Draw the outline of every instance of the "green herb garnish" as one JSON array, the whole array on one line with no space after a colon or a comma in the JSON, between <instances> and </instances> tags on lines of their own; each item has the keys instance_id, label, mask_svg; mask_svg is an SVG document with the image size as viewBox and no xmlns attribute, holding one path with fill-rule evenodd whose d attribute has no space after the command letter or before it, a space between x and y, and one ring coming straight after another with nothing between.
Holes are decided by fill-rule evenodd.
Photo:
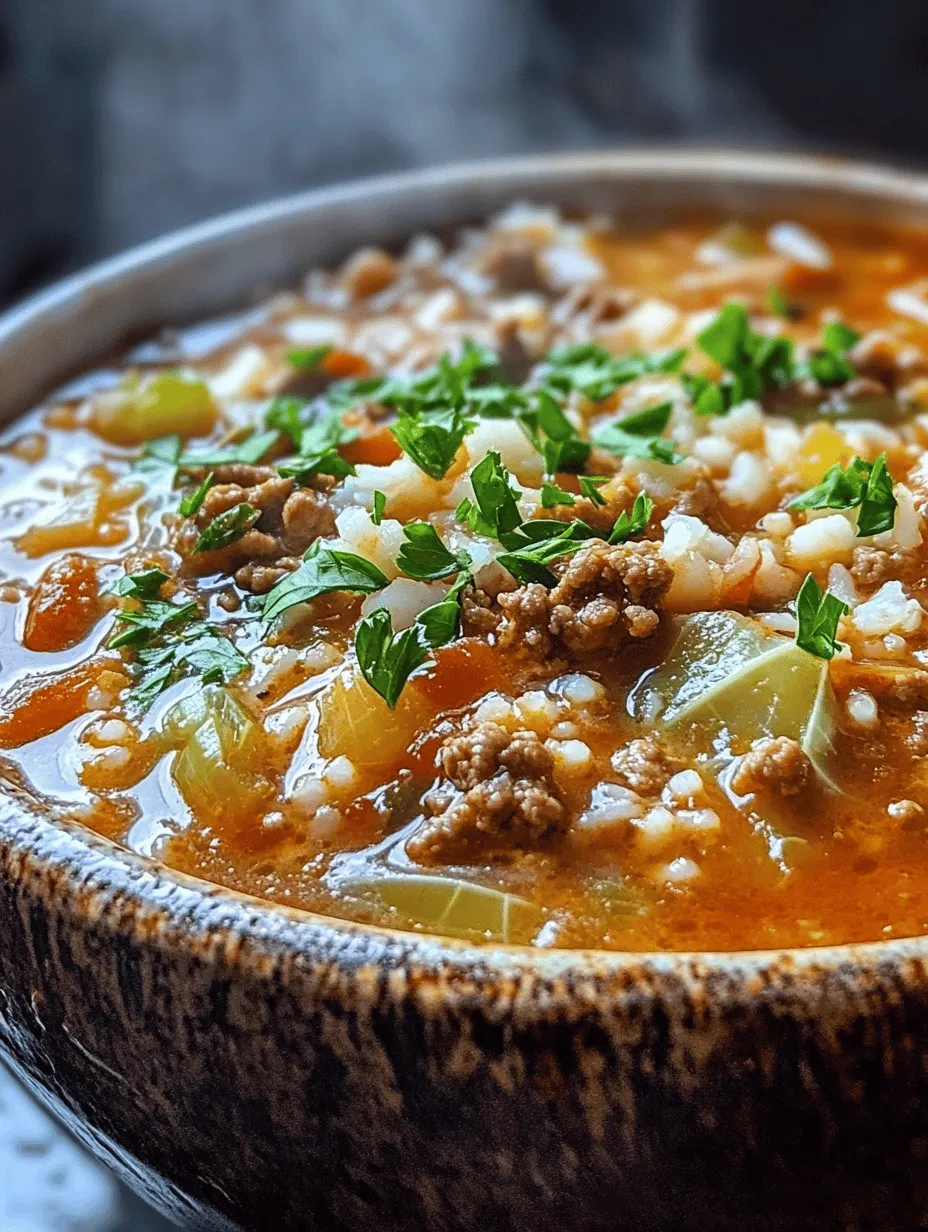
<instances>
[{"instance_id":1,"label":"green herb garnish","mask_svg":"<svg viewBox=\"0 0 928 1232\"><path fill-rule=\"evenodd\" d=\"M792 340L784 336L767 337L751 331L747 310L741 303L731 302L725 305L713 320L697 337L700 348L726 370L726 374L717 385L704 377L686 374L683 383L693 402L697 415L724 414L733 406L746 400L759 398L771 388L784 385L795 377Z\"/></svg>"},{"instance_id":2,"label":"green herb garnish","mask_svg":"<svg viewBox=\"0 0 928 1232\"><path fill-rule=\"evenodd\" d=\"M522 492L510 485L511 475L502 464L500 453L491 450L472 470L470 476L476 503L465 498L457 508L456 517L475 532L499 539L518 528L523 523L517 504Z\"/></svg>"},{"instance_id":3,"label":"green herb garnish","mask_svg":"<svg viewBox=\"0 0 928 1232\"><path fill-rule=\"evenodd\" d=\"M594 402L602 401L610 396L622 385L650 374L676 372L687 355L685 349L681 348L650 354L632 354L619 359L594 343L579 343L552 351L546 358L546 369L542 378L545 385L564 395L576 391Z\"/></svg>"},{"instance_id":4,"label":"green herb garnish","mask_svg":"<svg viewBox=\"0 0 928 1232\"><path fill-rule=\"evenodd\" d=\"M262 613L265 624L269 624L284 612L296 605L310 602L324 594L341 591L363 594L371 594L385 587L389 580L378 567L368 560L353 553L322 547L322 540L317 540L307 551L298 569L276 583L263 599Z\"/></svg>"},{"instance_id":5,"label":"green herb garnish","mask_svg":"<svg viewBox=\"0 0 928 1232\"><path fill-rule=\"evenodd\" d=\"M314 371L324 359L332 352L333 348L330 344L321 344L312 347L291 349L286 352L286 359L289 364L305 372Z\"/></svg>"},{"instance_id":6,"label":"green herb garnish","mask_svg":"<svg viewBox=\"0 0 928 1232\"><path fill-rule=\"evenodd\" d=\"M668 401L625 416L598 430L592 438L595 444L618 456L630 456L646 459L651 459L670 464L681 461L684 456L676 450L671 440L664 439L662 435L668 424L674 405Z\"/></svg>"},{"instance_id":7,"label":"green herb garnish","mask_svg":"<svg viewBox=\"0 0 928 1232\"><path fill-rule=\"evenodd\" d=\"M822 332L822 347L811 354L808 361L807 372L824 386L839 384L855 379L856 371L847 354L860 339L860 334L841 322L831 322L825 326Z\"/></svg>"},{"instance_id":8,"label":"green herb garnish","mask_svg":"<svg viewBox=\"0 0 928 1232\"><path fill-rule=\"evenodd\" d=\"M523 524L522 533L557 527L557 531L499 555L496 560L521 584L538 583L550 588L556 584L557 578L548 565L555 560L578 551L596 533L582 521L576 520L569 523L553 523L537 520Z\"/></svg>"},{"instance_id":9,"label":"green herb garnish","mask_svg":"<svg viewBox=\"0 0 928 1232\"><path fill-rule=\"evenodd\" d=\"M396 560L397 567L407 576L420 580L437 580L466 568L470 565L470 559L466 552L453 553L443 544L434 526L425 521L414 521L403 526L404 541Z\"/></svg>"},{"instance_id":10,"label":"green herb garnish","mask_svg":"<svg viewBox=\"0 0 928 1232\"><path fill-rule=\"evenodd\" d=\"M197 452L183 453L177 460L177 464L180 468L187 469L195 467L216 467L228 464L239 464L256 465L278 441L279 433L276 429L262 433L255 433L243 442L233 446Z\"/></svg>"},{"instance_id":11,"label":"green herb garnish","mask_svg":"<svg viewBox=\"0 0 928 1232\"><path fill-rule=\"evenodd\" d=\"M385 493L379 490L375 490L373 494L373 510L371 514L371 520L374 525L380 526L382 521L387 499Z\"/></svg>"},{"instance_id":12,"label":"green herb garnish","mask_svg":"<svg viewBox=\"0 0 928 1232\"><path fill-rule=\"evenodd\" d=\"M582 495L599 507L605 507L608 503L599 490L600 486L608 482L608 477L580 476L579 483Z\"/></svg>"},{"instance_id":13,"label":"green herb garnish","mask_svg":"<svg viewBox=\"0 0 928 1232\"><path fill-rule=\"evenodd\" d=\"M465 436L475 426L474 421L463 416L458 408L446 409L428 408L416 414L400 409L396 422L389 429L402 449L424 473L435 479L442 479L451 465Z\"/></svg>"},{"instance_id":14,"label":"green herb garnish","mask_svg":"<svg viewBox=\"0 0 928 1232\"><path fill-rule=\"evenodd\" d=\"M193 547L193 554L224 548L242 538L246 532L254 526L261 516L261 512L246 502L242 502L217 515L201 533Z\"/></svg>"},{"instance_id":15,"label":"green herb garnish","mask_svg":"<svg viewBox=\"0 0 928 1232\"><path fill-rule=\"evenodd\" d=\"M821 483L790 501L788 507L801 510L818 509L847 509L859 506L857 536L864 537L890 530L894 524L897 502L893 493L893 480L886 463L886 454L882 452L873 464L856 457L844 469L837 463L828 469Z\"/></svg>"},{"instance_id":16,"label":"green herb garnish","mask_svg":"<svg viewBox=\"0 0 928 1232\"><path fill-rule=\"evenodd\" d=\"M194 516L198 513L209 490L213 483L214 477L213 472L210 472L194 492L182 499L179 505L179 512L184 517Z\"/></svg>"},{"instance_id":17,"label":"green herb garnish","mask_svg":"<svg viewBox=\"0 0 928 1232\"><path fill-rule=\"evenodd\" d=\"M797 626L795 640L798 646L819 658L831 660L842 645L836 641L836 633L839 621L848 609L846 604L831 592L824 594L810 573L803 583L796 600L796 614Z\"/></svg>"},{"instance_id":18,"label":"green herb garnish","mask_svg":"<svg viewBox=\"0 0 928 1232\"><path fill-rule=\"evenodd\" d=\"M541 490L541 504L543 508L551 508L559 506L573 506L576 502L575 496L552 481L544 481Z\"/></svg>"},{"instance_id":19,"label":"green herb garnish","mask_svg":"<svg viewBox=\"0 0 928 1232\"><path fill-rule=\"evenodd\" d=\"M633 536L641 533L647 526L653 512L653 503L646 493L640 492L635 498L630 517L626 510L622 512L617 519L608 540L610 544L615 545L624 544Z\"/></svg>"}]
</instances>

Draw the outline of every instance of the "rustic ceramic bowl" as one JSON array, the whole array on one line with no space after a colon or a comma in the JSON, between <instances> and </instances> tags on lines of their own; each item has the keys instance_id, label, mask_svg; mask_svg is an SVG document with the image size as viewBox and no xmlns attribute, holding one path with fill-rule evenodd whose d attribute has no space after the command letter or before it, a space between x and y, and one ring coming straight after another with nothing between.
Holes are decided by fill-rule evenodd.
<instances>
[{"instance_id":1,"label":"rustic ceramic bowl","mask_svg":"<svg viewBox=\"0 0 928 1232\"><path fill-rule=\"evenodd\" d=\"M558 1232L562 1229L816 1229L914 1230L928 1218L928 939L790 952L629 955L482 946L349 924L272 906L190 879L53 818L11 782L0 798L0 1044L17 1073L92 1150L163 1211L193 1227L225 1229ZM302 195L208 223L102 264L45 292L0 320L0 389L7 418L130 333L215 312L364 243L399 241L414 231L476 220L519 197L656 222L695 207L928 222L928 181L871 167L801 158L707 153L631 152L511 161L411 174Z\"/></svg>"}]
</instances>

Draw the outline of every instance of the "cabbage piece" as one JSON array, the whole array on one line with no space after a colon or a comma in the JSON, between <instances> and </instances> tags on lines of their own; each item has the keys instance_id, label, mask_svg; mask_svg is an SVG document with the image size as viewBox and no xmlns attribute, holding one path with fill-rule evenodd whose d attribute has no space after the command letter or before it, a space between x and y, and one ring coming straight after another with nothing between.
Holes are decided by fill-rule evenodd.
<instances>
[{"instance_id":1,"label":"cabbage piece","mask_svg":"<svg viewBox=\"0 0 928 1232\"><path fill-rule=\"evenodd\" d=\"M349 670L341 673L319 699L319 751L326 759L346 755L357 765L368 766L387 765L401 759L419 731L434 721L434 709L414 681L404 690L395 709L391 710L356 670Z\"/></svg>"},{"instance_id":2,"label":"cabbage piece","mask_svg":"<svg viewBox=\"0 0 928 1232\"><path fill-rule=\"evenodd\" d=\"M341 883L340 889L367 899L374 899L391 908L409 924L415 924L440 935L513 944L528 944L533 940L545 918L543 910L531 902L516 896L456 878L408 873L359 878Z\"/></svg>"},{"instance_id":3,"label":"cabbage piece","mask_svg":"<svg viewBox=\"0 0 928 1232\"><path fill-rule=\"evenodd\" d=\"M829 677L829 665L780 636L766 634L756 621L732 612L697 613L686 619L665 663L645 680L632 701L638 718L656 717L663 728L685 732L717 748L720 742L741 751L759 736L788 736L798 741L822 779L835 787L827 770L836 727L837 704Z\"/></svg>"},{"instance_id":4,"label":"cabbage piece","mask_svg":"<svg viewBox=\"0 0 928 1232\"><path fill-rule=\"evenodd\" d=\"M172 767L172 776L186 803L195 814L243 814L254 810L260 797L266 793L268 783L257 774L257 755L259 751L259 729L235 699L225 689L206 689L181 700L166 713L161 734L171 746L180 749Z\"/></svg>"},{"instance_id":5,"label":"cabbage piece","mask_svg":"<svg viewBox=\"0 0 928 1232\"><path fill-rule=\"evenodd\" d=\"M208 434L212 429L216 418L216 407L207 384L202 380L176 372L161 372L148 376L140 376L136 373L128 374L119 388L99 394L94 400L91 412L91 425L96 432L107 440L117 444L136 445L157 437L176 435L186 438Z\"/></svg>"}]
</instances>

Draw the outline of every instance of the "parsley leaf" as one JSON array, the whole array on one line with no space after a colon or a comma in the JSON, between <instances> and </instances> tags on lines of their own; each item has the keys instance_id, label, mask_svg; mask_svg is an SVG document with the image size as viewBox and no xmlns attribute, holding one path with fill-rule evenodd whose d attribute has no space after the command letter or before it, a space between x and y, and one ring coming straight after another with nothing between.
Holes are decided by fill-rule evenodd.
<instances>
[{"instance_id":1,"label":"parsley leaf","mask_svg":"<svg viewBox=\"0 0 928 1232\"><path fill-rule=\"evenodd\" d=\"M465 436L475 426L474 421L463 416L457 408L428 408L416 414L401 409L390 431L403 450L423 472L435 479L441 479L448 471Z\"/></svg>"},{"instance_id":2,"label":"parsley leaf","mask_svg":"<svg viewBox=\"0 0 928 1232\"><path fill-rule=\"evenodd\" d=\"M412 626L394 635L389 611L381 608L359 622L355 636L355 648L360 670L370 685L387 703L390 708L394 708L410 675L427 660L429 651L452 641L458 636L460 628L460 594L471 579L467 572L461 572L443 600L420 612Z\"/></svg>"},{"instance_id":3,"label":"parsley leaf","mask_svg":"<svg viewBox=\"0 0 928 1232\"><path fill-rule=\"evenodd\" d=\"M619 386L649 374L676 372L686 356L686 350L682 348L647 355L635 353L619 359L594 343L579 343L552 351L546 358L547 368L542 378L546 386L565 394L577 391L592 401L602 401L612 395Z\"/></svg>"},{"instance_id":4,"label":"parsley leaf","mask_svg":"<svg viewBox=\"0 0 928 1232\"><path fill-rule=\"evenodd\" d=\"M194 554L206 551L221 549L237 541L259 520L262 512L246 502L242 502L217 515L201 533L193 547Z\"/></svg>"},{"instance_id":5,"label":"parsley leaf","mask_svg":"<svg viewBox=\"0 0 928 1232\"><path fill-rule=\"evenodd\" d=\"M672 441L662 438L673 409L673 404L669 401L625 416L598 430L592 438L595 444L618 456L631 456L646 459L652 459L670 464L681 461L684 455L676 451Z\"/></svg>"},{"instance_id":6,"label":"parsley leaf","mask_svg":"<svg viewBox=\"0 0 928 1232\"><path fill-rule=\"evenodd\" d=\"M848 610L847 605L832 593L823 593L810 573L806 578L799 592L796 603L797 626L795 640L799 647L821 659L830 660L842 646L836 640L837 626L843 614Z\"/></svg>"},{"instance_id":7,"label":"parsley leaf","mask_svg":"<svg viewBox=\"0 0 928 1232\"><path fill-rule=\"evenodd\" d=\"M194 492L182 499L179 506L179 511L182 517L193 517L200 510L209 488L213 485L214 475L211 471Z\"/></svg>"},{"instance_id":8,"label":"parsley leaf","mask_svg":"<svg viewBox=\"0 0 928 1232\"><path fill-rule=\"evenodd\" d=\"M330 344L322 344L311 347L291 349L286 354L286 360L292 366L306 372L314 370L331 353L333 348Z\"/></svg>"},{"instance_id":9,"label":"parsley leaf","mask_svg":"<svg viewBox=\"0 0 928 1232\"><path fill-rule=\"evenodd\" d=\"M582 495L599 507L605 507L607 504L606 498L602 496L599 490L599 486L608 482L608 477L580 476L579 481Z\"/></svg>"},{"instance_id":10,"label":"parsley leaf","mask_svg":"<svg viewBox=\"0 0 928 1232\"><path fill-rule=\"evenodd\" d=\"M700 348L726 370L726 376L717 385L704 377L686 374L682 381L693 402L698 415L724 414L734 405L749 399L759 398L771 388L788 383L795 375L792 340L784 336L766 337L751 330L746 308L738 302L728 302L697 338Z\"/></svg>"},{"instance_id":11,"label":"parsley leaf","mask_svg":"<svg viewBox=\"0 0 928 1232\"><path fill-rule=\"evenodd\" d=\"M615 523L608 540L609 545L623 544L633 536L641 533L646 527L653 513L653 503L646 493L640 492L636 497L632 507L631 516L625 511L620 514Z\"/></svg>"},{"instance_id":12,"label":"parsley leaf","mask_svg":"<svg viewBox=\"0 0 928 1232\"><path fill-rule=\"evenodd\" d=\"M162 599L159 594L167 576L157 568L123 577L113 589L116 594L135 600L140 606L138 610L123 610L116 613L116 620L125 627L111 638L109 644L113 648L131 648L135 653L137 679L132 692L132 702L144 711L165 687L181 675L196 674L206 683L215 682L227 683L247 667L247 660L226 637L203 621L199 606L195 601L177 604Z\"/></svg>"},{"instance_id":13,"label":"parsley leaf","mask_svg":"<svg viewBox=\"0 0 928 1232\"><path fill-rule=\"evenodd\" d=\"M465 497L456 510L457 518L475 532L499 539L521 526L522 520L517 504L522 492L510 485L511 475L501 463L501 454L491 450L473 469L470 474L476 504Z\"/></svg>"},{"instance_id":14,"label":"parsley leaf","mask_svg":"<svg viewBox=\"0 0 928 1232\"><path fill-rule=\"evenodd\" d=\"M457 639L460 631L461 595L464 588L471 580L470 573L463 571L458 574L454 583L442 600L419 613L415 623L420 626L425 640L431 648L436 648Z\"/></svg>"},{"instance_id":15,"label":"parsley leaf","mask_svg":"<svg viewBox=\"0 0 928 1232\"><path fill-rule=\"evenodd\" d=\"M570 492L560 487L556 482L546 481L542 483L541 494L541 504L543 508L551 508L559 506L573 506L576 502L575 496Z\"/></svg>"},{"instance_id":16,"label":"parsley leaf","mask_svg":"<svg viewBox=\"0 0 928 1232\"><path fill-rule=\"evenodd\" d=\"M811 353L806 371L822 385L838 384L854 379L856 371L847 354L860 339L859 334L841 322L831 322L824 327L822 335L822 347Z\"/></svg>"},{"instance_id":17,"label":"parsley leaf","mask_svg":"<svg viewBox=\"0 0 928 1232\"><path fill-rule=\"evenodd\" d=\"M870 470L860 506L857 535L864 537L891 530L894 525L897 502L893 492L893 480L886 463L886 454L882 452L873 464Z\"/></svg>"},{"instance_id":18,"label":"parsley leaf","mask_svg":"<svg viewBox=\"0 0 928 1232\"><path fill-rule=\"evenodd\" d=\"M373 510L371 514L371 520L374 525L379 526L381 525L387 499L385 493L379 490L375 490L373 494Z\"/></svg>"},{"instance_id":19,"label":"parsley leaf","mask_svg":"<svg viewBox=\"0 0 928 1232\"><path fill-rule=\"evenodd\" d=\"M182 440L177 434L148 441L143 447L139 458L134 465L134 469L141 472L157 474L163 472L167 467L172 473L172 482L182 450Z\"/></svg>"},{"instance_id":20,"label":"parsley leaf","mask_svg":"<svg viewBox=\"0 0 928 1232\"><path fill-rule=\"evenodd\" d=\"M213 467L233 463L256 465L278 441L279 433L276 429L262 433L254 433L247 439L234 446L198 452L184 453L177 459L177 464L180 468L187 469L194 467Z\"/></svg>"},{"instance_id":21,"label":"parsley leaf","mask_svg":"<svg viewBox=\"0 0 928 1232\"><path fill-rule=\"evenodd\" d=\"M160 593L162 585L168 580L168 576L159 569L152 569L140 573L123 576L113 588L113 593L135 600L141 606L139 610L121 610L115 614L116 621L125 626L110 639L109 644L111 648L137 647L145 644L169 630L199 616L199 606L194 600L180 605L161 599Z\"/></svg>"},{"instance_id":22,"label":"parsley leaf","mask_svg":"<svg viewBox=\"0 0 928 1232\"><path fill-rule=\"evenodd\" d=\"M388 579L377 566L370 561L353 553L322 547L322 540L317 540L308 550L299 568L276 583L263 599L262 614L266 625L293 606L310 602L324 594L341 590L363 594L372 594L388 585Z\"/></svg>"},{"instance_id":23,"label":"parsley leaf","mask_svg":"<svg viewBox=\"0 0 928 1232\"><path fill-rule=\"evenodd\" d=\"M391 616L386 609L380 608L358 622L355 634L355 649L360 670L369 684L386 702L391 709L395 708L403 688L412 673L425 662L428 656L428 648L421 626L416 623L397 634L393 633Z\"/></svg>"},{"instance_id":24,"label":"parsley leaf","mask_svg":"<svg viewBox=\"0 0 928 1232\"><path fill-rule=\"evenodd\" d=\"M497 560L520 584L539 583L550 588L556 584L558 578L548 567L548 563L576 551L595 533L584 523L576 520L569 523L553 523L560 531L498 555ZM538 521L523 524L523 532L538 525ZM546 522L546 528L553 524Z\"/></svg>"},{"instance_id":25,"label":"parsley leaf","mask_svg":"<svg viewBox=\"0 0 928 1232\"><path fill-rule=\"evenodd\" d=\"M555 398L548 390L542 388L534 391L522 410L516 412L516 418L531 442L545 457L545 473L552 478L558 471L579 472L583 470L591 451L591 444L584 439L568 418Z\"/></svg>"},{"instance_id":26,"label":"parsley leaf","mask_svg":"<svg viewBox=\"0 0 928 1232\"><path fill-rule=\"evenodd\" d=\"M403 526L404 542L396 559L397 567L409 577L421 580L436 580L470 566L470 557L464 552L453 554L442 542L434 526L425 521L414 521Z\"/></svg>"},{"instance_id":27,"label":"parsley leaf","mask_svg":"<svg viewBox=\"0 0 928 1232\"><path fill-rule=\"evenodd\" d=\"M339 448L357 438L358 431L343 424L340 412L296 397L278 397L272 402L265 416L266 423L287 435L298 451L298 456L286 459L277 466L280 475L294 478L298 483L306 485L314 475L321 473L331 475L337 479L356 473L354 467L338 453Z\"/></svg>"},{"instance_id":28,"label":"parsley leaf","mask_svg":"<svg viewBox=\"0 0 928 1232\"><path fill-rule=\"evenodd\" d=\"M859 506L857 537L865 537L893 529L897 504L893 491L893 480L887 466L886 453L881 453L874 463L855 457L845 469L838 462L828 469L821 483L789 502L789 507L801 510L817 509L846 509Z\"/></svg>"}]
</instances>

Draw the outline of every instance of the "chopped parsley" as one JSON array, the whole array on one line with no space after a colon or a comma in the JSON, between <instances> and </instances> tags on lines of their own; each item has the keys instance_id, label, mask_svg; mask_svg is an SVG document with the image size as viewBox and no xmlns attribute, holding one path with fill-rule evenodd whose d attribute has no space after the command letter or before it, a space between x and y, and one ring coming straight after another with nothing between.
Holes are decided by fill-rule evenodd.
<instances>
[{"instance_id":1,"label":"chopped parsley","mask_svg":"<svg viewBox=\"0 0 928 1232\"><path fill-rule=\"evenodd\" d=\"M838 462L828 469L821 483L791 501L788 506L799 510L844 509L859 507L857 536L865 537L891 530L894 524L897 502L893 492L893 480L887 466L886 454L882 452L873 464L856 457L843 469Z\"/></svg>"},{"instance_id":2,"label":"chopped parsley","mask_svg":"<svg viewBox=\"0 0 928 1232\"><path fill-rule=\"evenodd\" d=\"M491 450L472 470L470 476L476 502L465 497L456 510L456 517L475 532L502 540L522 525L522 520L517 504L522 492L510 485L511 476L502 463L500 453Z\"/></svg>"},{"instance_id":3,"label":"chopped parsley","mask_svg":"<svg viewBox=\"0 0 928 1232\"><path fill-rule=\"evenodd\" d=\"M533 391L524 408L516 413L516 418L533 445L544 457L546 475L553 478L558 472L582 472L591 452L591 445L572 424L556 399L549 390L542 388Z\"/></svg>"},{"instance_id":4,"label":"chopped parsley","mask_svg":"<svg viewBox=\"0 0 928 1232\"><path fill-rule=\"evenodd\" d=\"M453 640L458 636L460 625L460 595L470 576L462 571L443 600L421 612L410 627L394 635L390 613L382 607L359 622L355 635L355 648L360 670L369 684L386 702L391 709L395 708L404 687L412 673L426 661L429 651Z\"/></svg>"},{"instance_id":5,"label":"chopped parsley","mask_svg":"<svg viewBox=\"0 0 928 1232\"><path fill-rule=\"evenodd\" d=\"M196 675L205 683L228 683L247 668L247 660L225 636L204 621L198 604L194 601L177 604L161 599L161 588L168 578L161 570L154 569L123 577L114 588L114 593L135 601L139 606L133 610L124 609L116 613L116 621L124 627L109 640L110 647L131 649L135 656L136 677L131 694L131 702L141 710L147 710L160 692L175 680L185 675Z\"/></svg>"},{"instance_id":6,"label":"chopped parsley","mask_svg":"<svg viewBox=\"0 0 928 1232\"><path fill-rule=\"evenodd\" d=\"M286 354L286 359L289 364L305 372L311 372L317 368L333 350L331 344L322 344L311 347L290 349Z\"/></svg>"},{"instance_id":7,"label":"chopped parsley","mask_svg":"<svg viewBox=\"0 0 928 1232\"><path fill-rule=\"evenodd\" d=\"M148 441L143 447L139 458L133 466L136 471L160 476L169 470L172 483L175 476L182 450L182 440L177 434Z\"/></svg>"},{"instance_id":8,"label":"chopped parsley","mask_svg":"<svg viewBox=\"0 0 928 1232\"><path fill-rule=\"evenodd\" d=\"M558 578L548 566L553 561L578 550L595 534L583 521L575 520L568 523L554 522L539 519L522 524L522 536L542 531L544 537L540 537L499 555L496 560L521 584L538 583L550 588L556 584Z\"/></svg>"},{"instance_id":9,"label":"chopped parsley","mask_svg":"<svg viewBox=\"0 0 928 1232\"><path fill-rule=\"evenodd\" d=\"M636 497L632 507L631 516L624 510L617 519L607 542L613 545L624 544L633 536L641 533L646 527L652 515L654 506L649 496L641 491Z\"/></svg>"},{"instance_id":10,"label":"chopped parsley","mask_svg":"<svg viewBox=\"0 0 928 1232\"><path fill-rule=\"evenodd\" d=\"M250 437L236 445L197 452L181 453L176 463L180 468L187 469L195 467L215 467L233 463L252 465L257 465L278 442L279 434L278 430L270 430L262 433L253 433Z\"/></svg>"},{"instance_id":11,"label":"chopped parsley","mask_svg":"<svg viewBox=\"0 0 928 1232\"><path fill-rule=\"evenodd\" d=\"M673 404L669 401L625 416L598 430L593 437L593 443L619 457L630 456L671 464L681 461L684 455L675 450L673 442L662 437L673 411Z\"/></svg>"},{"instance_id":12,"label":"chopped parsley","mask_svg":"<svg viewBox=\"0 0 928 1232\"><path fill-rule=\"evenodd\" d=\"M559 506L573 506L576 502L575 496L570 492L562 488L555 482L545 480L542 485L541 492L541 504L543 508L551 508Z\"/></svg>"},{"instance_id":13,"label":"chopped parsley","mask_svg":"<svg viewBox=\"0 0 928 1232\"><path fill-rule=\"evenodd\" d=\"M297 450L297 455L285 459L277 466L281 476L294 478L299 484L306 485L315 474L327 474L339 479L355 474L355 468L338 453L339 448L357 439L358 429L345 427L339 411L294 397L275 398L266 414L266 423L287 435Z\"/></svg>"},{"instance_id":14,"label":"chopped parsley","mask_svg":"<svg viewBox=\"0 0 928 1232\"><path fill-rule=\"evenodd\" d=\"M381 525L387 499L385 493L379 490L375 490L373 494L373 510L371 514L371 520L374 525L379 526Z\"/></svg>"},{"instance_id":15,"label":"chopped parsley","mask_svg":"<svg viewBox=\"0 0 928 1232\"><path fill-rule=\"evenodd\" d=\"M353 553L323 547L322 540L317 540L307 551L299 568L276 583L265 596L262 605L262 615L266 626L286 611L299 604L311 602L322 595L341 590L361 594L371 594L385 587L389 580L374 563Z\"/></svg>"},{"instance_id":16,"label":"chopped parsley","mask_svg":"<svg viewBox=\"0 0 928 1232\"><path fill-rule=\"evenodd\" d=\"M435 479L443 478L451 465L464 438L475 425L473 420L467 418L456 408L427 408L416 414L400 408L396 421L391 425L390 431L402 449L424 473Z\"/></svg>"},{"instance_id":17,"label":"chopped parsley","mask_svg":"<svg viewBox=\"0 0 928 1232\"><path fill-rule=\"evenodd\" d=\"M193 547L193 554L227 547L243 537L246 532L254 526L261 516L261 512L246 502L242 502L216 516L202 531Z\"/></svg>"},{"instance_id":18,"label":"chopped parsley","mask_svg":"<svg viewBox=\"0 0 928 1232\"><path fill-rule=\"evenodd\" d=\"M860 334L841 322L831 322L825 326L822 332L822 346L810 354L807 367L807 374L815 378L820 384L825 386L839 384L852 380L856 374L855 368L848 357L848 353L860 339Z\"/></svg>"},{"instance_id":19,"label":"chopped parsley","mask_svg":"<svg viewBox=\"0 0 928 1232\"><path fill-rule=\"evenodd\" d=\"M599 491L600 486L608 482L608 477L584 476L579 476L579 484L582 495L599 507L605 507L607 503L606 499Z\"/></svg>"},{"instance_id":20,"label":"chopped parsley","mask_svg":"<svg viewBox=\"0 0 928 1232\"><path fill-rule=\"evenodd\" d=\"M182 517L191 517L198 513L209 490L213 483L214 474L210 471L195 491L181 500L179 506L179 511Z\"/></svg>"},{"instance_id":21,"label":"chopped parsley","mask_svg":"<svg viewBox=\"0 0 928 1232\"><path fill-rule=\"evenodd\" d=\"M810 573L803 583L796 601L796 616L797 624L795 640L799 647L821 659L831 660L842 645L835 640L839 621L848 609L846 604L831 592L824 594Z\"/></svg>"},{"instance_id":22,"label":"chopped parsley","mask_svg":"<svg viewBox=\"0 0 928 1232\"><path fill-rule=\"evenodd\" d=\"M622 385L650 374L675 372L679 369L687 353L683 348L649 354L632 354L619 359L595 343L579 343L552 351L546 358L546 370L543 376L544 385L564 396L576 391L594 402L602 401L610 396Z\"/></svg>"},{"instance_id":23,"label":"chopped parsley","mask_svg":"<svg viewBox=\"0 0 928 1232\"><path fill-rule=\"evenodd\" d=\"M734 406L746 400L759 398L770 389L787 384L795 376L792 339L781 336L769 337L757 334L750 327L747 310L741 303L729 302L696 338L701 350L726 370L721 382L715 383L702 376L684 373L683 382L698 415L724 414Z\"/></svg>"},{"instance_id":24,"label":"chopped parsley","mask_svg":"<svg viewBox=\"0 0 928 1232\"><path fill-rule=\"evenodd\" d=\"M409 577L421 580L437 580L469 567L470 559L466 552L453 553L443 544L434 526L425 521L414 521L403 526L404 542L396 559L397 567Z\"/></svg>"}]
</instances>

